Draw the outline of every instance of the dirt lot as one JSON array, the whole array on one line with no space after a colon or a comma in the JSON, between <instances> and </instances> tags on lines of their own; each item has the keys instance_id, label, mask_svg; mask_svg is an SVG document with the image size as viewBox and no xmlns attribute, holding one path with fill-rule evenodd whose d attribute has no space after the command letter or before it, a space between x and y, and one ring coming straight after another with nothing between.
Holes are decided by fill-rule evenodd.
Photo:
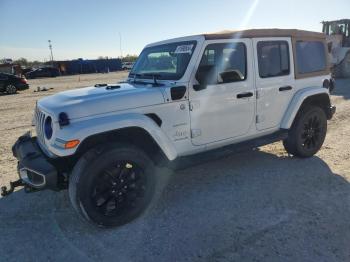
<instances>
[{"instance_id":1,"label":"dirt lot","mask_svg":"<svg viewBox=\"0 0 350 262\"><path fill-rule=\"evenodd\" d=\"M80 221L70 207L66 192L56 193L47 191L27 195L21 189L8 197L0 199L0 261L60 261L64 260L87 261L282 261L350 261L350 99L350 81L339 80L332 99L337 108L337 113L330 123L328 135L322 150L313 158L303 160L287 156L281 144L277 143L210 162L171 174L165 188L151 209L139 219L121 228L112 230L99 230ZM111 83L126 77L126 73L111 73L104 75L90 75L76 76L51 79L30 80L31 89L12 96L0 95L0 184L6 184L17 177L15 160L11 154L11 147L18 136L31 128L31 119L36 99L66 89L100 83ZM53 87L51 91L36 93L32 91L38 86Z\"/></svg>"}]
</instances>

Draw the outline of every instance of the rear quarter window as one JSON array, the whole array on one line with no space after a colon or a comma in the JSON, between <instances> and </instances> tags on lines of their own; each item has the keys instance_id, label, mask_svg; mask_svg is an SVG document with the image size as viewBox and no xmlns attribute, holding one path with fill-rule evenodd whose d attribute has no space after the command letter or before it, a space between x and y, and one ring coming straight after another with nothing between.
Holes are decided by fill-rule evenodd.
<instances>
[{"instance_id":1,"label":"rear quarter window","mask_svg":"<svg viewBox=\"0 0 350 262\"><path fill-rule=\"evenodd\" d=\"M325 49L323 42L319 41L297 41L296 44L297 69L299 74L304 74L322 71L326 70L327 64Z\"/></svg>"}]
</instances>

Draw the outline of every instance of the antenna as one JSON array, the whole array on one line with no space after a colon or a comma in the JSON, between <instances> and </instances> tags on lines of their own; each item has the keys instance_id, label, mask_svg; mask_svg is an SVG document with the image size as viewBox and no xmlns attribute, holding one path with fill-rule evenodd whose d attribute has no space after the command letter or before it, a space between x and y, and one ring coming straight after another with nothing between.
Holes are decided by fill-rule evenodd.
<instances>
[{"instance_id":1,"label":"antenna","mask_svg":"<svg viewBox=\"0 0 350 262\"><path fill-rule=\"evenodd\" d=\"M120 31L119 33L120 47L120 54L121 60L123 58L122 47L122 39Z\"/></svg>"}]
</instances>

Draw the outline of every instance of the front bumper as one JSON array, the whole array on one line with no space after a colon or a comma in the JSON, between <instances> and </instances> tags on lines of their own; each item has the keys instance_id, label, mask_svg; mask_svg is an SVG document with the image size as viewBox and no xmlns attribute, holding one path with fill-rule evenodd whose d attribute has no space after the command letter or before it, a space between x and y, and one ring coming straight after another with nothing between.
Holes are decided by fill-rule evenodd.
<instances>
[{"instance_id":1,"label":"front bumper","mask_svg":"<svg viewBox=\"0 0 350 262\"><path fill-rule=\"evenodd\" d=\"M18 161L18 171L20 178L24 185L37 190L47 189L58 190L58 173L57 169L49 160L41 150L38 145L35 137L31 137L30 133L26 133L26 134L18 138L12 149L14 157L16 157Z\"/></svg>"}]
</instances>

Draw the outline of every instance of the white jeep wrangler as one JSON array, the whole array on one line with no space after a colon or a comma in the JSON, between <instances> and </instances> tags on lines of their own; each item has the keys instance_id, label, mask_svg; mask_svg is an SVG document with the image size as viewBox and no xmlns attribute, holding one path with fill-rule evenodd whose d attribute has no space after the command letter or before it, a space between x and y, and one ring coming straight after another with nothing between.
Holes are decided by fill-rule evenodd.
<instances>
[{"instance_id":1,"label":"white jeep wrangler","mask_svg":"<svg viewBox=\"0 0 350 262\"><path fill-rule=\"evenodd\" d=\"M4 196L16 186L24 185L27 192L45 189L59 190L68 188L72 205L82 217L99 226L117 226L128 222L140 215L151 201L157 185L155 166L172 163L177 159L228 146L235 147L246 145L254 147L281 140L287 152L297 157L311 157L320 149L326 136L327 122L335 112L335 107L331 105L329 92L334 86L328 69L326 39L324 34L295 30L261 29L189 36L151 44L145 47L125 82L108 85L100 84L90 87L67 91L38 100L35 112L36 137L27 134L19 138L13 148L13 154L18 160L19 180L11 183L12 188L8 191L3 187Z\"/></svg>"}]
</instances>

